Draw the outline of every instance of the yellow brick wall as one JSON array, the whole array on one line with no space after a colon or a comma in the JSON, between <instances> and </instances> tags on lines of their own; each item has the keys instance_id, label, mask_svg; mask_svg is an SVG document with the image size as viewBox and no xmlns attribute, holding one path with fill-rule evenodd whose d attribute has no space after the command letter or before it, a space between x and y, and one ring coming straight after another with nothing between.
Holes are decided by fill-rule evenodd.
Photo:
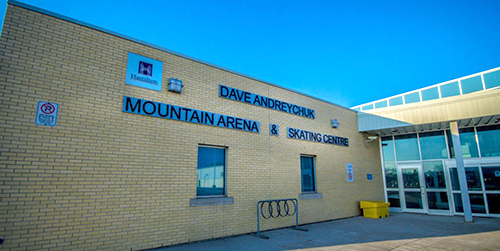
<instances>
[{"instance_id":1,"label":"yellow brick wall","mask_svg":"<svg viewBox=\"0 0 500 251\"><path fill-rule=\"evenodd\" d=\"M300 200L300 224L360 215L358 200L383 200L383 185L378 144L366 148L362 135L357 132L357 116L354 112L274 86L250 79L108 34L9 4L0 42L0 119L1 215L0 236L6 240L1 250L137 250L257 231L255 202L266 199L297 198L301 192L300 154L316 155L317 191L323 195L322 199ZM128 96L259 121L261 130L259 134L126 113L122 112L123 96ZM190 207L190 199L196 197L197 148L200 143L227 147L227 196L235 198L232 205ZM128 51L164 62L162 92L124 84ZM219 84L315 109L315 120L222 98L217 94ZM350 138L350 147L344 147L286 138L286 127L291 127ZM34 120L38 101L57 102L59 106L58 125L54 127L36 126ZM294 225L294 217L260 221L262 230ZM170 77L181 79L185 86L181 95L165 90ZM346 181L346 163L353 163L355 182ZM280 124L280 137L269 136L269 123ZM341 122L338 129L331 128L330 120L336 118ZM367 181L366 173L373 173L374 181Z\"/></svg>"}]
</instances>

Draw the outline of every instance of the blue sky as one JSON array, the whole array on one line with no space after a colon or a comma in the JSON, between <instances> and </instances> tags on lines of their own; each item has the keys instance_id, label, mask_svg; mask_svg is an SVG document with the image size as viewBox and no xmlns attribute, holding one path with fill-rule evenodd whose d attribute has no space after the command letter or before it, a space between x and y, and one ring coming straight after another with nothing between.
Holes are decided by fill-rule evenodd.
<instances>
[{"instance_id":1,"label":"blue sky","mask_svg":"<svg viewBox=\"0 0 500 251\"><path fill-rule=\"evenodd\" d=\"M207 1L181 0L118 1L100 0L22 0L22 2L80 20L142 40L239 72L349 107L409 91L500 66L500 0L458 1L354 1L260 1L240 0L236 1L216 0ZM1 0L2 21L6 1Z\"/></svg>"}]
</instances>

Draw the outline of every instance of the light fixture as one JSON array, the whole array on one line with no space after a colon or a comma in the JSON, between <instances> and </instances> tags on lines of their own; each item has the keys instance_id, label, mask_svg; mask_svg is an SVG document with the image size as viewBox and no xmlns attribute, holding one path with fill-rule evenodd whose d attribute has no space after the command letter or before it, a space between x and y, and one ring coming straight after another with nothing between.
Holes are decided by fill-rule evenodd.
<instances>
[{"instance_id":1,"label":"light fixture","mask_svg":"<svg viewBox=\"0 0 500 251\"><path fill-rule=\"evenodd\" d=\"M177 93L181 93L182 91L183 84L182 81L174 78L170 78L169 81L168 87L168 91L176 92Z\"/></svg>"},{"instance_id":2,"label":"light fixture","mask_svg":"<svg viewBox=\"0 0 500 251\"><path fill-rule=\"evenodd\" d=\"M337 119L333 119L332 118L331 123L332 128L338 128L339 127L339 123Z\"/></svg>"}]
</instances>

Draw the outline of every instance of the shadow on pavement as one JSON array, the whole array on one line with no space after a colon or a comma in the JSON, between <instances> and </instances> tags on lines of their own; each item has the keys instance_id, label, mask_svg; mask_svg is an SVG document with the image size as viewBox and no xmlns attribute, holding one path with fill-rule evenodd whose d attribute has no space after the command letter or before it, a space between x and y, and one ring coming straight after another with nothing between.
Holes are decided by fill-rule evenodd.
<instances>
[{"instance_id":1,"label":"shadow on pavement","mask_svg":"<svg viewBox=\"0 0 500 251\"><path fill-rule=\"evenodd\" d=\"M341 250L500 250L500 218L486 218L474 217L474 223L464 223L464 218L457 216L437 216L403 213L392 213L390 217L381 219L374 219L359 217L312 224L304 225L309 231L305 232L288 229L268 230L264 234L270 238L267 240L247 235L184 244L152 250L159 251L224 250Z\"/></svg>"}]
</instances>

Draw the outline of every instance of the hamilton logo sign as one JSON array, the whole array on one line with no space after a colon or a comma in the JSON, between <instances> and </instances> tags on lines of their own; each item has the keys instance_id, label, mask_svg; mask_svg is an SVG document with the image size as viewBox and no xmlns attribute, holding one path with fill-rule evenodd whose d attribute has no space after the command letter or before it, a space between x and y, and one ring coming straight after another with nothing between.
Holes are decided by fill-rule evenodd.
<instances>
[{"instance_id":1,"label":"hamilton logo sign","mask_svg":"<svg viewBox=\"0 0 500 251\"><path fill-rule=\"evenodd\" d=\"M139 74L140 74L148 76L152 76L153 65L145 62L139 61Z\"/></svg>"},{"instance_id":2,"label":"hamilton logo sign","mask_svg":"<svg viewBox=\"0 0 500 251\"><path fill-rule=\"evenodd\" d=\"M163 66L163 62L143 56L128 52L128 56L126 81L126 85L127 84L158 91L161 91L161 85Z\"/></svg>"}]
</instances>

